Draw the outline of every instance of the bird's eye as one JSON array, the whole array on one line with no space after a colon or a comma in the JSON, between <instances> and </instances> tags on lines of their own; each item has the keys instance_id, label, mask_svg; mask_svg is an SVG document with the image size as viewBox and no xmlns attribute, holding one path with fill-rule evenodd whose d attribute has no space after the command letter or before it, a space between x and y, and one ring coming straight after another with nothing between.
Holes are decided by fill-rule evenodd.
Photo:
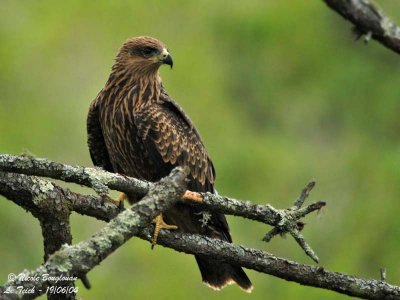
<instances>
[{"instance_id":1,"label":"bird's eye","mask_svg":"<svg viewBox=\"0 0 400 300\"><path fill-rule=\"evenodd\" d=\"M146 57L150 56L156 52L158 50L152 47L144 47L141 51L142 55Z\"/></svg>"}]
</instances>

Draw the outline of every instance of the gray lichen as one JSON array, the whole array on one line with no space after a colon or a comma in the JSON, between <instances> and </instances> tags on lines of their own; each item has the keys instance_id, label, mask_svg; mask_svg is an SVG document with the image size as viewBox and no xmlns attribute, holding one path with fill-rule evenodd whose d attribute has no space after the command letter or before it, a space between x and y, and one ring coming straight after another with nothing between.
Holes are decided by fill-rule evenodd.
<instances>
[{"instance_id":1,"label":"gray lichen","mask_svg":"<svg viewBox=\"0 0 400 300\"><path fill-rule=\"evenodd\" d=\"M106 195L108 193L108 189L107 185L109 181L109 177L107 176L105 172L97 169L92 169L89 168L85 169L86 172L89 176L89 181L91 182L91 186L96 192L97 193L102 196Z\"/></svg>"},{"instance_id":2,"label":"gray lichen","mask_svg":"<svg viewBox=\"0 0 400 300\"><path fill-rule=\"evenodd\" d=\"M53 191L54 187L52 183L50 181L44 180L41 179L36 177L32 177L32 184L33 182L32 189L33 195L32 199L33 203L37 205L37 206L41 206L42 202L47 200L49 192Z\"/></svg>"}]
</instances>

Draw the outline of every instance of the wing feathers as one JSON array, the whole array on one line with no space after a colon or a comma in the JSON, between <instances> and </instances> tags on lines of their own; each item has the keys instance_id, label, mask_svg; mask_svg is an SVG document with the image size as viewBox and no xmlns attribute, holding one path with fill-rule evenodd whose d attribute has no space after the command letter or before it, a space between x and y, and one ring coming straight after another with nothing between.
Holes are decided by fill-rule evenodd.
<instances>
[{"instance_id":1,"label":"wing feathers","mask_svg":"<svg viewBox=\"0 0 400 300\"><path fill-rule=\"evenodd\" d=\"M99 166L108 171L112 172L113 168L111 163L103 135L100 123L99 116L99 111L98 102L96 98L90 105L88 116L87 119L88 144L91 158L95 166Z\"/></svg>"},{"instance_id":2,"label":"wing feathers","mask_svg":"<svg viewBox=\"0 0 400 300\"><path fill-rule=\"evenodd\" d=\"M163 102L153 103L152 106L146 108L135 113L135 122L143 139L147 143L153 143L165 163L169 163L173 165L189 166L193 178L197 179L203 186L207 180L210 184L214 184L214 172L212 164L203 144L197 132L187 117L182 118L181 111L174 103L170 102ZM176 109L171 109L173 104Z\"/></svg>"}]
</instances>

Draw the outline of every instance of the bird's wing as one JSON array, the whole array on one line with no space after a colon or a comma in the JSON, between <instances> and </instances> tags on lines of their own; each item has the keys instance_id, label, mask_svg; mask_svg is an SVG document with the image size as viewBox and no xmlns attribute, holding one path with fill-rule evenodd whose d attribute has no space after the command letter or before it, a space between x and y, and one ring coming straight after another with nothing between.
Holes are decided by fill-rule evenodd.
<instances>
[{"instance_id":1,"label":"bird's wing","mask_svg":"<svg viewBox=\"0 0 400 300\"><path fill-rule=\"evenodd\" d=\"M150 153L156 161L161 155L164 164L169 164L173 166L187 166L190 170L191 177L203 186L210 185L206 190L212 192L215 175L214 167L198 134L191 121L173 101L161 101L154 102L145 109L135 113L135 122L142 139Z\"/></svg>"},{"instance_id":2,"label":"bird's wing","mask_svg":"<svg viewBox=\"0 0 400 300\"><path fill-rule=\"evenodd\" d=\"M95 166L99 166L108 171L112 172L113 168L109 156L105 142L102 131L99 118L99 102L96 98L90 105L87 120L87 126L88 140L87 140L92 161Z\"/></svg>"},{"instance_id":3,"label":"bird's wing","mask_svg":"<svg viewBox=\"0 0 400 300\"><path fill-rule=\"evenodd\" d=\"M162 163L158 166L160 171L166 165L179 166L188 166L190 170L189 182L188 189L197 192L214 192L215 170L200 137L193 124L183 111L173 100L169 99L168 101L162 101L156 102L135 114L135 121L138 129L149 155L151 155L154 162L162 158ZM210 213L210 219L207 224L202 230L207 230L209 235L232 242L229 232L229 227L223 214L215 213ZM203 212L196 208L190 208L192 221L198 225L192 225L199 228L203 226L198 223L199 215ZM186 222L179 217L171 221L179 227L189 226L180 222ZM189 232L197 232L201 229L193 229Z\"/></svg>"}]
</instances>

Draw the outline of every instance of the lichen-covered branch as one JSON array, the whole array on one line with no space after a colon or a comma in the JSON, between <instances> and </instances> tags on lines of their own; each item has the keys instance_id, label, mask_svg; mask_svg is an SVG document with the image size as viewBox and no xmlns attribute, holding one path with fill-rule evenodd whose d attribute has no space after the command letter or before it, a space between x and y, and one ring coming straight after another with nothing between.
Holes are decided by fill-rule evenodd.
<instances>
[{"instance_id":1,"label":"lichen-covered branch","mask_svg":"<svg viewBox=\"0 0 400 300\"><path fill-rule=\"evenodd\" d=\"M99 193L104 199L109 188L114 189L133 195L138 199L146 193L152 184L147 182L121 175L107 172L100 169L72 166L53 162L47 159L24 156L16 156L5 154L0 154L0 171L17 172L32 175L43 176L75 183L91 187ZM248 201L241 201L234 199L209 193L202 195L203 200L200 204L197 202L193 205L202 205L203 210L210 210L255 220L271 225L276 227L265 236L263 240L267 242L277 234L281 234L290 233L299 245L314 261L318 262L318 257L300 234L298 229L299 219L307 214L325 206L325 202L320 201L312 204L304 208L301 207L316 182L312 182L304 189L299 197L295 202L294 206L285 210L278 210L269 205L261 205L253 204ZM84 212L76 205L75 209L80 213ZM94 212L90 209L85 212Z\"/></svg>"},{"instance_id":2,"label":"lichen-covered branch","mask_svg":"<svg viewBox=\"0 0 400 300\"><path fill-rule=\"evenodd\" d=\"M400 288L389 284L383 281L364 279L345 274L327 271L320 267L308 266L274 256L260 250L252 249L199 235L194 235L162 230L158 239L158 244L186 253L213 257L222 260L264 273L302 284L331 290L348 295L368 299L400 299ZM107 224L103 229L94 235L88 240L72 246L66 245L50 257L44 265L32 271L23 271L24 276L39 278L44 274L62 275L69 277L87 273L127 240L135 235L148 241L152 241L152 232L147 226L155 215L164 210L183 194L184 188L183 180L185 176L177 177L180 173L176 173L165 179L150 192L145 198L130 209L124 211ZM47 282L39 281L34 283L25 281L23 282L13 281L0 288L0 292L21 285L40 291L46 290ZM9 299L15 299L12 294Z\"/></svg>"},{"instance_id":3,"label":"lichen-covered branch","mask_svg":"<svg viewBox=\"0 0 400 300\"><path fill-rule=\"evenodd\" d=\"M280 234L290 233L309 257L318 262L317 256L298 231L298 225L303 223L298 220L309 213L320 209L325 206L325 202L319 201L311 204L304 209L296 205L286 210L278 210L269 205L262 205L254 204L249 201L242 201L209 193L206 193L202 195L202 202L192 202L188 201L189 204L201 206L204 210L239 216L250 219L256 220L270 225L275 226L263 239L265 242L269 242L275 235ZM56 196L59 198L65 198L65 203L72 210L82 214L94 217L101 220L108 221L118 214L119 209L114 205L102 198L91 196L83 196L62 188L46 180L33 177L34 179L26 175L14 173L4 173L0 172L0 184L6 184L13 190L18 190L20 185L24 189L24 193L29 194L32 180L41 182L41 186L52 187L54 188L42 190L44 198L50 198ZM21 198L16 195L3 194L21 206ZM33 206L29 201L25 201L24 205L28 210ZM36 199L34 192L31 198ZM131 180L127 176L124 180ZM2 178L2 173L6 178Z\"/></svg>"},{"instance_id":4,"label":"lichen-covered branch","mask_svg":"<svg viewBox=\"0 0 400 300\"><path fill-rule=\"evenodd\" d=\"M0 154L0 171L11 172L23 174L32 175L57 179L67 182L71 182L93 188L99 195L106 195L108 192L108 188L126 192L124 193L144 196L148 191L151 183L135 179L136 178L129 178L119 174L111 173L95 168L87 168L79 166L72 166L51 161L47 159L36 158L29 156L18 156L6 154Z\"/></svg>"},{"instance_id":5,"label":"lichen-covered branch","mask_svg":"<svg viewBox=\"0 0 400 300\"><path fill-rule=\"evenodd\" d=\"M0 194L4 196L30 211L37 219L43 214L49 213L65 215L66 211L53 211L62 202L62 207L109 222L104 228L89 239L76 245L64 245L57 251L41 266L35 270L24 270L23 275L40 277L44 274L82 277L128 239L135 235L151 242L151 228L149 224L153 217L179 199L185 190L185 176L183 172L176 171L156 185L94 169L68 166L41 159L0 155ZM383 281L363 279L341 273L329 272L320 267L307 266L280 258L256 249L251 249L198 235L161 231L157 244L187 253L209 256L261 272L306 285L332 290L348 295L369 299L400 299L400 287L391 285ZM244 217L275 226L270 233L270 238L276 234L289 232L312 258L312 251L299 233L303 225L298 219L324 206L324 202L317 202L301 208L315 183L311 182L302 192L292 207L285 210L278 210L268 205L256 205L249 202L206 193L201 195L202 201L191 205L201 205L201 208ZM9 172L14 172L51 177L57 179L68 175L68 182L90 185L94 179L87 180L88 174L95 174L99 184L110 188L117 186L119 191L134 193L147 193L145 197L131 208L120 213L118 207L101 197L80 195L58 186L45 179ZM46 281L29 282L31 281L9 281L0 288L0 294L13 300L14 294L1 294L6 290L21 285L27 288L34 288L39 296L50 284ZM58 171L45 172L45 165L56 166ZM108 185L111 177L115 185ZM125 189L133 180L133 187ZM136 191L135 185L142 187Z\"/></svg>"},{"instance_id":6,"label":"lichen-covered branch","mask_svg":"<svg viewBox=\"0 0 400 300\"><path fill-rule=\"evenodd\" d=\"M69 209L64 209L64 202L60 202L60 210L65 210L65 213L51 214L41 214L41 217L39 219L42 232L44 248L44 262L47 261L51 254L60 249L63 244L72 244L72 237L70 227L69 217L70 213ZM63 282L62 286L71 290L72 292L66 294L61 296L57 294L48 293L47 296L48 300L76 300L76 294L74 291L75 285L75 281L66 281L68 282ZM90 286L88 279L84 276L82 280L87 288L91 287ZM56 206L54 206L54 210L57 210ZM54 284L51 286L55 286Z\"/></svg>"},{"instance_id":7,"label":"lichen-covered branch","mask_svg":"<svg viewBox=\"0 0 400 300\"><path fill-rule=\"evenodd\" d=\"M104 171L100 169L92 168L85 168L78 166L72 166L51 161L47 159L22 156L17 156L5 154L0 154L0 171L20 173L30 175L42 176L88 186L99 192L99 186L102 186L101 191L106 192L108 188L135 195L140 197L146 194L152 184L141 180ZM205 193L201 204L196 203L192 205L201 205L204 210L211 210L226 214L239 216L268 224L274 226L281 226L285 223L292 222L296 225L296 221L311 212L318 210L324 206L325 202L320 201L303 208L283 210L278 210L267 204L263 205L253 204L249 201L242 201L227 197L209 193ZM81 204L91 203L82 198L81 203L74 201L76 207L72 208L80 213L86 214L91 213L92 216L102 219L102 216L92 213L98 210L98 201L93 205L87 209L82 209ZM101 204L101 211L107 208ZM67 198L71 197L70 191Z\"/></svg>"},{"instance_id":8,"label":"lichen-covered branch","mask_svg":"<svg viewBox=\"0 0 400 300\"><path fill-rule=\"evenodd\" d=\"M187 170L176 169L171 172L170 176L166 177L152 187L146 196L138 203L121 213L107 224L104 228L87 240L72 246L65 244L57 251L41 266L35 270L25 270L15 280L7 282L3 287L0 287L0 295L12 299L20 299L18 293L9 293L3 294L4 291L17 291L17 286L22 286L27 289L31 288L33 293L23 295L22 299L31 299L45 293L50 284L49 281L43 280L44 274L48 274L53 277L62 275L68 278L83 276L134 235L137 235L140 229L149 225L152 219L179 199L183 195L186 188L186 182ZM39 278L34 281L19 280L19 278L29 278Z\"/></svg>"},{"instance_id":9,"label":"lichen-covered branch","mask_svg":"<svg viewBox=\"0 0 400 300\"><path fill-rule=\"evenodd\" d=\"M47 180L37 177L14 173L9 173L0 171L0 194L32 213L38 220L42 214L66 214L66 209L73 211L105 221L109 221L119 213L119 208L110 202L96 196L78 194L63 188Z\"/></svg>"},{"instance_id":10,"label":"lichen-covered branch","mask_svg":"<svg viewBox=\"0 0 400 300\"><path fill-rule=\"evenodd\" d=\"M363 34L378 41L386 47L400 54L400 28L387 16L379 9L370 2L372 1L364 0L323 0L327 5L349 21L354 24L356 32Z\"/></svg>"},{"instance_id":11,"label":"lichen-covered branch","mask_svg":"<svg viewBox=\"0 0 400 300\"><path fill-rule=\"evenodd\" d=\"M46 262L50 255L60 248L64 244L71 244L72 238L69 219L71 211L73 207L72 202L68 201L77 197L68 197L72 192L65 190L50 182L36 177L32 177L20 174L8 173L0 172L0 187L3 195L28 210L39 220L42 231L44 250L44 262ZM75 299L75 293L71 292L63 295L48 293L47 296L49 300L66 299ZM74 281L70 281L62 283L65 288L70 288L74 292ZM81 277L82 281L87 288L91 286L86 277Z\"/></svg>"},{"instance_id":12,"label":"lichen-covered branch","mask_svg":"<svg viewBox=\"0 0 400 300\"><path fill-rule=\"evenodd\" d=\"M251 269L287 280L310 286L327 289L351 296L367 299L375 299L379 300L390 299L400 299L400 287L392 285L380 280L370 280L336 272L330 272L321 267L312 266L301 264L269 254L260 250L247 248L240 245L227 243L227 242L203 236L186 234L170 231L164 231L159 235L158 244L179 251L191 254L198 254L220 259ZM140 231L140 237L147 240L151 241L151 233L147 228Z\"/></svg>"}]
</instances>

